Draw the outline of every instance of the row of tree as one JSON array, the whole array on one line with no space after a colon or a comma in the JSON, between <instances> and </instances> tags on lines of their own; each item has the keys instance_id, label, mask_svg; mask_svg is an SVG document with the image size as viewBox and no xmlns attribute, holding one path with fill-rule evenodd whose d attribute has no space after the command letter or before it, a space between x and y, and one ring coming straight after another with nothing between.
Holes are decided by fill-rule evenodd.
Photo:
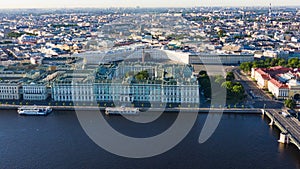
<instances>
[{"instance_id":1,"label":"row of tree","mask_svg":"<svg viewBox=\"0 0 300 169\"><path fill-rule=\"evenodd\" d=\"M293 58L286 60L282 58L274 58L272 59L268 58L268 59L256 61L250 62L245 62L240 65L240 69L247 73L251 72L251 68L268 68L276 66L281 66L291 68L299 68L300 66L300 59L296 58ZM284 101L284 105L289 108L294 109L296 106L296 102L292 99L288 99Z\"/></svg>"},{"instance_id":2,"label":"row of tree","mask_svg":"<svg viewBox=\"0 0 300 169\"><path fill-rule=\"evenodd\" d=\"M245 92L244 88L240 83L235 81L235 78L233 73L232 72L228 72L225 78L222 76L221 75L209 77L206 71L200 71L199 74L198 78L201 89L202 90L205 97L207 98L211 98L211 87L212 85L216 85L223 88L226 88L227 96L227 101L237 103L241 101L245 98ZM214 84L211 83L216 83Z\"/></svg>"},{"instance_id":3,"label":"row of tree","mask_svg":"<svg viewBox=\"0 0 300 169\"><path fill-rule=\"evenodd\" d=\"M252 62L245 62L240 65L240 69L244 71L245 72L250 72L251 70L251 68L268 68L276 66L280 66L292 68L299 68L300 66L300 59L296 58L292 58L288 60L286 60L282 58L274 58L272 59L268 58L264 60L256 60Z\"/></svg>"}]
</instances>

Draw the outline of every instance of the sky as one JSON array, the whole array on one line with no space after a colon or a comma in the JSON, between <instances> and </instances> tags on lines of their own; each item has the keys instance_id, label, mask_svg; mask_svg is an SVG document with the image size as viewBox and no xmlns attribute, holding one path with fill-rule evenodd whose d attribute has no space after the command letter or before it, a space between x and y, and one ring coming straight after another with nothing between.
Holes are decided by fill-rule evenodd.
<instances>
[{"instance_id":1,"label":"sky","mask_svg":"<svg viewBox=\"0 0 300 169\"><path fill-rule=\"evenodd\" d=\"M145 7L184 7L207 6L268 6L271 2L273 6L300 6L300 0L0 0L0 8L62 8L85 7L93 7L98 8L105 7L138 7L136 6Z\"/></svg>"}]
</instances>

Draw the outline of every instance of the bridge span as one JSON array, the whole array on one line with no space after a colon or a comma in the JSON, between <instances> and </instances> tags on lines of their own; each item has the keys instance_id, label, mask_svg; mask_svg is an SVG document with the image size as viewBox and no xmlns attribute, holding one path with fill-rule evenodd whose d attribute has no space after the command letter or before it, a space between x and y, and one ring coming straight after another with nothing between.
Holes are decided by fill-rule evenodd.
<instances>
[{"instance_id":1,"label":"bridge span","mask_svg":"<svg viewBox=\"0 0 300 169\"><path fill-rule=\"evenodd\" d=\"M300 151L300 123L296 118L288 117L284 116L281 112L283 111L280 109L262 109L261 111L263 115L267 116L271 121L269 125L274 125L278 127L281 131L280 137L278 141L278 142L286 144L291 143L295 145Z\"/></svg>"}]
</instances>

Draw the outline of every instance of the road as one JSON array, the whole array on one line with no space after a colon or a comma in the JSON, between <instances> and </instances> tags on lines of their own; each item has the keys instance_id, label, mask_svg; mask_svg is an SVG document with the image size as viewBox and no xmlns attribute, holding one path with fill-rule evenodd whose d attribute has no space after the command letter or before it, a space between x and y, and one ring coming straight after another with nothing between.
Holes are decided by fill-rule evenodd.
<instances>
[{"instance_id":1,"label":"road","mask_svg":"<svg viewBox=\"0 0 300 169\"><path fill-rule=\"evenodd\" d=\"M283 126L284 126L288 133L291 134L300 144L300 122L294 118L292 117L285 117L281 114L280 113L279 114L280 110L272 109L270 110L268 110L279 123Z\"/></svg>"},{"instance_id":2,"label":"road","mask_svg":"<svg viewBox=\"0 0 300 169\"><path fill-rule=\"evenodd\" d=\"M255 108L260 108L277 109L281 109L283 106L283 102L276 100L275 100L264 92L264 91L258 88L257 84L245 75L241 73L241 72L237 67L233 67L231 68L227 68L227 71L231 71L234 73L236 80L242 84L243 85L248 97L247 98L247 103L252 105Z\"/></svg>"}]
</instances>

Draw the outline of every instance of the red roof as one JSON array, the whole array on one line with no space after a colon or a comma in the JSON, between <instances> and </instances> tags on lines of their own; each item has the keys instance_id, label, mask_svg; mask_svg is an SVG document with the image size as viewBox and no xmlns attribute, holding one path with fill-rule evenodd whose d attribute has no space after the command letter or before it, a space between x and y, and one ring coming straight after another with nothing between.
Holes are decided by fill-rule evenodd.
<instances>
[{"instance_id":1,"label":"red roof","mask_svg":"<svg viewBox=\"0 0 300 169\"><path fill-rule=\"evenodd\" d=\"M262 78L266 80L270 79L270 78L269 74L265 72L262 68L258 68L257 70L256 68L257 73L259 73L262 77Z\"/></svg>"},{"instance_id":2,"label":"red roof","mask_svg":"<svg viewBox=\"0 0 300 169\"><path fill-rule=\"evenodd\" d=\"M269 81L269 83L271 83L278 87L279 88L283 89L286 88L287 90L288 86L288 85L282 83L273 78L272 77Z\"/></svg>"}]
</instances>

